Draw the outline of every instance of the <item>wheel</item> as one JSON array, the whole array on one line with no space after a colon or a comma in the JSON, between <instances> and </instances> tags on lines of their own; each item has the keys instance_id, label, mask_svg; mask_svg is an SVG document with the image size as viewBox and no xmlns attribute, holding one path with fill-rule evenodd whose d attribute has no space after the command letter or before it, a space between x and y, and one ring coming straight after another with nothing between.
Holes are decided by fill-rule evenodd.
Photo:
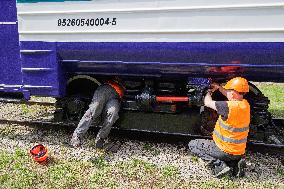
<instances>
[{"instance_id":1,"label":"wheel","mask_svg":"<svg viewBox=\"0 0 284 189\"><path fill-rule=\"evenodd\" d=\"M200 108L201 124L200 129L200 133L205 136L212 136L212 134L214 130L216 122L217 121L219 116L216 111L210 108L203 106ZM224 101L228 99L218 91L217 91L213 93L212 98L213 100L218 101Z\"/></svg>"},{"instance_id":2,"label":"wheel","mask_svg":"<svg viewBox=\"0 0 284 189\"><path fill-rule=\"evenodd\" d=\"M212 136L212 133L214 129L217 119L218 119L218 115L216 111L212 109L207 107L203 107L202 109L201 107L200 117L201 115L201 122L200 131L202 135L207 136Z\"/></svg>"},{"instance_id":3,"label":"wheel","mask_svg":"<svg viewBox=\"0 0 284 189\"><path fill-rule=\"evenodd\" d=\"M88 108L88 106L91 102L94 93L96 89L100 84L101 83L97 80L89 76L79 75L77 75L69 79L66 91L66 97L63 98L57 101L55 115L54 114L55 119L62 121L65 121L78 122L84 114L84 113Z\"/></svg>"}]
</instances>

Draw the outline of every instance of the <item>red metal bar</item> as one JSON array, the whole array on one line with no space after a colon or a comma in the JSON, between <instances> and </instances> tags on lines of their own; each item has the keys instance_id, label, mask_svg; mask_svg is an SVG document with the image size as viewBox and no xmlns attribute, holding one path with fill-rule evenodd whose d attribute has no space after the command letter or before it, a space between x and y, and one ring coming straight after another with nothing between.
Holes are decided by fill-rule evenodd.
<instances>
[{"instance_id":1,"label":"red metal bar","mask_svg":"<svg viewBox=\"0 0 284 189\"><path fill-rule=\"evenodd\" d=\"M165 96L156 96L156 101L159 102L188 102L189 100L189 98L187 97L181 97Z\"/></svg>"}]
</instances>

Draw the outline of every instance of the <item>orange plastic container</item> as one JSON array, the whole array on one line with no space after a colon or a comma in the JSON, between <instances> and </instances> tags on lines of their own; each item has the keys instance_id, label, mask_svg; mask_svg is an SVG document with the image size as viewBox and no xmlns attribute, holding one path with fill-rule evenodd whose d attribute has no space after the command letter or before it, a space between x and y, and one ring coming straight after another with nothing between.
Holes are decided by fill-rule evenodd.
<instances>
[{"instance_id":1,"label":"orange plastic container","mask_svg":"<svg viewBox=\"0 0 284 189\"><path fill-rule=\"evenodd\" d=\"M33 160L39 163L43 163L47 161L48 157L48 151L47 147L43 146L42 144L39 144L35 146L30 150L31 157L32 155Z\"/></svg>"}]
</instances>

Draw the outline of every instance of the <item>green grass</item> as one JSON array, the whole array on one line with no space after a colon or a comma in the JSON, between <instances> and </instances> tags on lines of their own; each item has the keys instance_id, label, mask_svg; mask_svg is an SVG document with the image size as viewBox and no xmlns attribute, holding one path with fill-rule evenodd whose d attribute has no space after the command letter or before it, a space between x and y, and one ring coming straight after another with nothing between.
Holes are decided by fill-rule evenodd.
<instances>
[{"instance_id":1,"label":"green grass","mask_svg":"<svg viewBox=\"0 0 284 189\"><path fill-rule=\"evenodd\" d=\"M162 174L167 177L172 177L178 175L179 172L177 168L173 166L167 165L169 166L165 166L162 171Z\"/></svg>"},{"instance_id":2,"label":"green grass","mask_svg":"<svg viewBox=\"0 0 284 189\"><path fill-rule=\"evenodd\" d=\"M30 111L29 107L25 104L21 104L21 110L24 115L28 114Z\"/></svg>"},{"instance_id":3,"label":"green grass","mask_svg":"<svg viewBox=\"0 0 284 189\"><path fill-rule=\"evenodd\" d=\"M160 154L160 150L153 147L154 146L149 143L145 143L143 147L144 150L151 152L152 155L156 156Z\"/></svg>"},{"instance_id":4,"label":"green grass","mask_svg":"<svg viewBox=\"0 0 284 189\"><path fill-rule=\"evenodd\" d=\"M284 167L278 167L277 169L277 173L281 176L284 176Z\"/></svg>"},{"instance_id":5,"label":"green grass","mask_svg":"<svg viewBox=\"0 0 284 189\"><path fill-rule=\"evenodd\" d=\"M284 117L284 84L268 83L259 83L261 84L257 84L257 86L262 92L262 93L270 99L269 111L271 112L273 116L278 117Z\"/></svg>"},{"instance_id":6,"label":"green grass","mask_svg":"<svg viewBox=\"0 0 284 189\"><path fill-rule=\"evenodd\" d=\"M121 162L112 164L106 161L103 154L94 160L85 162L81 161L69 161L62 159L52 159L49 164L45 165L38 164L32 161L26 150L18 149L13 153L7 153L6 151L0 150L0 188L6 189L11 188L27 189L30 188L54 189L81 188L132 188L199 188L203 189L220 188L225 188L229 189L238 188L283 188L284 185L279 183L274 183L270 180L253 182L248 178L241 180L217 179L184 179L181 177L177 167L170 165L159 167L151 163L138 159L133 159L129 161Z\"/></svg>"},{"instance_id":7,"label":"green grass","mask_svg":"<svg viewBox=\"0 0 284 189\"><path fill-rule=\"evenodd\" d=\"M198 162L199 161L199 157L195 156L191 156L191 160L194 162Z\"/></svg>"},{"instance_id":8,"label":"green grass","mask_svg":"<svg viewBox=\"0 0 284 189\"><path fill-rule=\"evenodd\" d=\"M10 125L9 126L7 125L3 126L5 127L0 127L0 137L3 136L7 137L11 139L15 138L17 135L16 128Z\"/></svg>"}]
</instances>

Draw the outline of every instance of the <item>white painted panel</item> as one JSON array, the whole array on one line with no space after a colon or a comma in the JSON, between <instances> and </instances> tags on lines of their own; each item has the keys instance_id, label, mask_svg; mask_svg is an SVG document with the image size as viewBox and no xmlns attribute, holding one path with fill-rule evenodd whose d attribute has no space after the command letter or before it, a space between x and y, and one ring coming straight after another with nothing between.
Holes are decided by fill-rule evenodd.
<instances>
[{"instance_id":1,"label":"white painted panel","mask_svg":"<svg viewBox=\"0 0 284 189\"><path fill-rule=\"evenodd\" d=\"M73 11L100 10L104 10L108 9L108 10L137 9L162 8L192 7L198 8L211 7L234 6L239 6L244 7L249 6L282 4L284 1L282 0L95 0L91 1L72 1L48 3L47 2L37 3L18 3L17 8L19 13L30 12L35 12L58 11Z\"/></svg>"},{"instance_id":2,"label":"white painted panel","mask_svg":"<svg viewBox=\"0 0 284 189\"><path fill-rule=\"evenodd\" d=\"M92 34L85 33L81 34L33 34L29 34L21 35L21 41L47 41L54 42L58 41L67 42L125 42L284 42L284 31L280 32L276 32L272 33L271 32L249 33L231 33L223 32L225 33L220 33L188 34L179 34L175 33L171 34L167 33L168 34L136 34L138 33L130 34L117 33L111 34L104 33Z\"/></svg>"},{"instance_id":3,"label":"white painted panel","mask_svg":"<svg viewBox=\"0 0 284 189\"><path fill-rule=\"evenodd\" d=\"M145 0L135 1L102 1L82 2L46 3L22 4L18 6L19 12L18 16L20 37L21 40L69 41L103 41L110 42L114 41L131 42L147 41L151 42L162 41L206 42L245 41L249 42L266 41L284 41L284 1L272 1L252 0L243 2L234 0L228 1L220 0L212 2L208 0L196 1L181 0L175 1L168 0L152 1ZM116 19L116 25L90 26L85 25L79 26L58 26L58 19L99 19L104 18Z\"/></svg>"}]
</instances>

